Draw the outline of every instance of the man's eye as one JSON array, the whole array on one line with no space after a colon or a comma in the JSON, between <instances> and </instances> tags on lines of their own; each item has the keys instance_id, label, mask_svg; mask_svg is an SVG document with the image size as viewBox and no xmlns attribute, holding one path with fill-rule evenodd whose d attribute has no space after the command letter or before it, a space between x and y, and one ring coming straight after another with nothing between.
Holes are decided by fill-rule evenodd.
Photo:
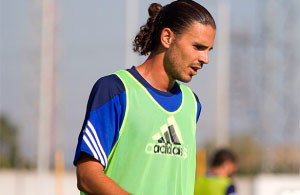
<instances>
[{"instance_id":1,"label":"man's eye","mask_svg":"<svg viewBox=\"0 0 300 195\"><path fill-rule=\"evenodd\" d=\"M195 45L194 44L195 49L200 50L205 50L207 48L205 46Z\"/></svg>"}]
</instances>

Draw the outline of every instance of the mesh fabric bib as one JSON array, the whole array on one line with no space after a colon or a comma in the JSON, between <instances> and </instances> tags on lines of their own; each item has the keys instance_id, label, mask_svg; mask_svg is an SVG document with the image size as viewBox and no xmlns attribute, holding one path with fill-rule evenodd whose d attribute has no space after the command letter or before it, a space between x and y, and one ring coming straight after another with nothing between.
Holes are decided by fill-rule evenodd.
<instances>
[{"instance_id":1,"label":"mesh fabric bib","mask_svg":"<svg viewBox=\"0 0 300 195\"><path fill-rule=\"evenodd\" d=\"M105 174L126 191L135 195L192 195L194 191L196 160L196 141L195 137L197 104L194 95L190 89L182 85L180 87L182 94L182 102L180 107L174 112L169 112L162 108L149 93L146 88L127 71L122 70L115 73L121 80L125 86L126 94L126 111L120 131L118 140L109 156L107 168L105 170Z\"/></svg>"}]
</instances>

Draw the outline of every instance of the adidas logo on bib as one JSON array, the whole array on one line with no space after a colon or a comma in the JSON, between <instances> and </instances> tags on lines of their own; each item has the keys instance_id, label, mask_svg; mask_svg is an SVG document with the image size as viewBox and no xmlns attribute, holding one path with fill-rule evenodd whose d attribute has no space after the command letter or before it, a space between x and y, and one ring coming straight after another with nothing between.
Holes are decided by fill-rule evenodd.
<instances>
[{"instance_id":1,"label":"adidas logo on bib","mask_svg":"<svg viewBox=\"0 0 300 195\"><path fill-rule=\"evenodd\" d=\"M146 145L145 152L148 154L152 154L165 155L181 157L185 159L187 156L187 149L181 145L184 143L179 129L175 120L174 116L172 116L167 119L169 124L165 124L160 128L160 132L157 133L152 136L153 142L154 143L149 143Z\"/></svg>"}]
</instances>

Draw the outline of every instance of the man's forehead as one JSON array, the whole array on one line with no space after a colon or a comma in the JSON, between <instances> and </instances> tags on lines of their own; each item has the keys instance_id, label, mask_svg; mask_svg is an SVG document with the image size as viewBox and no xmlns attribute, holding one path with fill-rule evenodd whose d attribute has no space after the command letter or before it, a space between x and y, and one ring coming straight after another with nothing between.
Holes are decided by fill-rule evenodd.
<instances>
[{"instance_id":1,"label":"man's forehead","mask_svg":"<svg viewBox=\"0 0 300 195\"><path fill-rule=\"evenodd\" d=\"M186 30L185 33L186 33L192 36L197 36L201 34L210 34L215 32L215 29L210 25L204 25L200 23L196 22L195 22L189 26Z\"/></svg>"},{"instance_id":2,"label":"man's forehead","mask_svg":"<svg viewBox=\"0 0 300 195\"><path fill-rule=\"evenodd\" d=\"M200 23L196 22L195 22L188 27L182 35L183 35L182 37L188 38L195 42L204 43L202 42L207 42L207 44L212 44L214 40L215 36L215 30L212 26L208 25L204 25Z\"/></svg>"}]
</instances>

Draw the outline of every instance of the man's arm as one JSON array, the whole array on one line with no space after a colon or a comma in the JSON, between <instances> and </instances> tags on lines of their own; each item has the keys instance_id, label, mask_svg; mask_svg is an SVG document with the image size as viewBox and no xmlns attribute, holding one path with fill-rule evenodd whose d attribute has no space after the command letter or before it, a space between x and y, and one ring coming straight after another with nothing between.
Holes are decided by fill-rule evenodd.
<instances>
[{"instance_id":1,"label":"man's arm","mask_svg":"<svg viewBox=\"0 0 300 195\"><path fill-rule=\"evenodd\" d=\"M130 194L125 191L112 180L104 174L104 168L99 161L96 160L92 157L87 154L83 153L82 154L80 158L77 163L77 185L78 189L86 193L86 194L95 195L99 195L103 194L108 195L118 194L119 195L126 195Z\"/></svg>"},{"instance_id":2,"label":"man's arm","mask_svg":"<svg viewBox=\"0 0 300 195\"><path fill-rule=\"evenodd\" d=\"M232 183L227 189L226 191L226 195L238 195L236 191L235 187Z\"/></svg>"}]
</instances>

